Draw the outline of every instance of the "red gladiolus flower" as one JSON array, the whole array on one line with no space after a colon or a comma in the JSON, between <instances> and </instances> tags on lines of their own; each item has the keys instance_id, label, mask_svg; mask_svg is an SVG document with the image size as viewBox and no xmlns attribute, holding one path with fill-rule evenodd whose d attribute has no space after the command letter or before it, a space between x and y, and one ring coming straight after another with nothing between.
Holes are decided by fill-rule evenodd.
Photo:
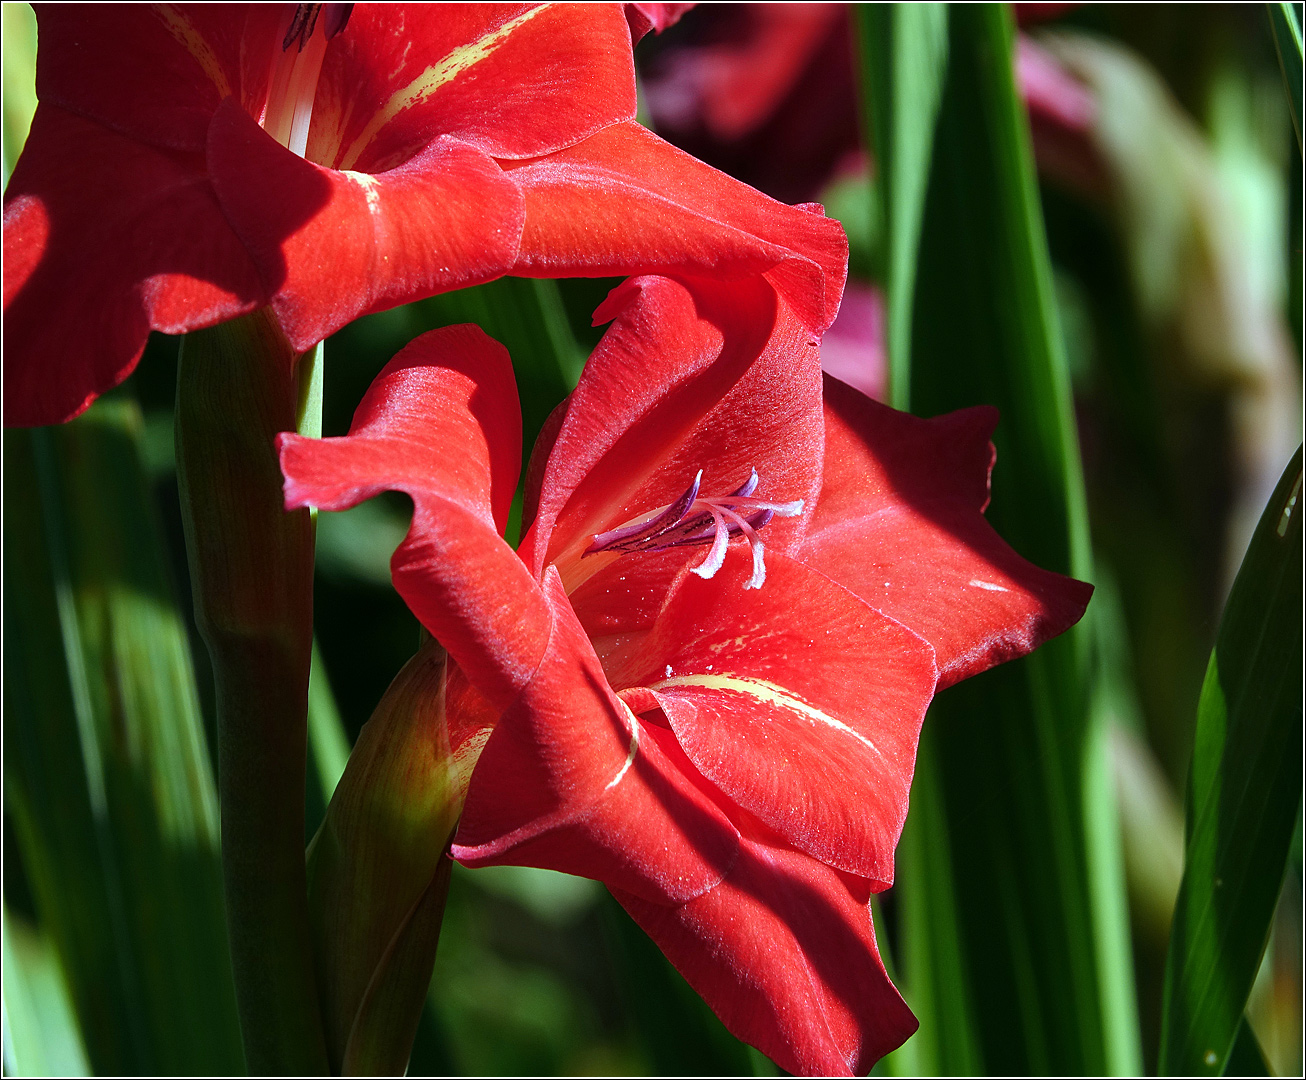
<instances>
[{"instance_id":1,"label":"red gladiolus flower","mask_svg":"<svg viewBox=\"0 0 1306 1080\"><path fill-rule=\"evenodd\" d=\"M4 371L6 423L35 424L67 420L134 369L150 329L183 334L271 304L294 350L303 351L359 315L504 275L583 276L671 271L729 277L763 274L788 291L806 324L822 330L836 311L847 245L838 226L802 209L781 206L668 146L637 125L631 34L675 20L677 5L557 4L359 5L346 20L341 5L301 5L293 25L287 6L58 5L39 11L38 111L6 194L4 217Z\"/></svg>"},{"instance_id":2,"label":"red gladiolus flower","mask_svg":"<svg viewBox=\"0 0 1306 1080\"><path fill-rule=\"evenodd\" d=\"M320 440L280 436L287 505L344 509L386 488L406 491L414 501L413 527L391 562L396 587L450 654L449 720L455 753L479 753L453 851L468 866L515 862L601 879L733 1031L793 1072L861 1073L916 1028L876 954L868 897L891 884L921 719L935 689L1033 648L1080 618L1091 588L1025 563L985 523L994 410L980 407L927 421L896 412L821 374L816 340L783 297L761 280L723 285L644 277L619 286L595 316L615 321L535 448L527 482L525 539L516 554L500 537L517 479L521 425L507 353L473 326L452 327L419 337L386 368L363 400L348 437Z\"/></svg>"}]
</instances>

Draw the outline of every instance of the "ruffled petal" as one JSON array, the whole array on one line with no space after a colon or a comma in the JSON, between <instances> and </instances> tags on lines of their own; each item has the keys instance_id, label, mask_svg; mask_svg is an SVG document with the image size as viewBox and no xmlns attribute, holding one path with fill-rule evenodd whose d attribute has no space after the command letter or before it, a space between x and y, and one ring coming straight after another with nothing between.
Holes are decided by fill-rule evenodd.
<instances>
[{"instance_id":1,"label":"ruffled petal","mask_svg":"<svg viewBox=\"0 0 1306 1080\"><path fill-rule=\"evenodd\" d=\"M339 168L378 172L395 167L437 137L448 134L497 158L535 157L571 145L616 122L633 119L636 108L634 68L626 22L619 4L553 4L412 4L356 5L346 31L328 49L315 102L308 152L310 159Z\"/></svg>"},{"instance_id":2,"label":"ruffled petal","mask_svg":"<svg viewBox=\"0 0 1306 1080\"><path fill-rule=\"evenodd\" d=\"M876 946L867 883L786 848L745 838L728 878L710 891L678 907L659 906L614 888L612 892L733 1034L761 1050L783 1069L799 1075L864 1075L880 1057L901 1045L917 1028L917 1022L886 974Z\"/></svg>"},{"instance_id":3,"label":"ruffled petal","mask_svg":"<svg viewBox=\"0 0 1306 1080\"><path fill-rule=\"evenodd\" d=\"M540 478L540 490L528 492L528 502L539 508L521 551L538 575L547 561L556 563L574 597L581 620L592 633L610 633L629 628L601 618L598 606L607 578L587 587L581 583L600 574L624 577L623 593L645 588L647 599L632 602L631 612L654 613L674 572L695 553L683 548L677 557L602 554L580 559L595 534L676 499L701 467L703 494L722 495L734 490L756 469L761 479L758 495L784 501L814 498L818 490L824 425L820 417L820 375L816 341L764 280L718 284L651 277L628 281L611 294L595 317L616 319L588 362L550 448L547 467L531 474ZM766 528L765 538L781 546L799 534L802 521L780 519Z\"/></svg>"},{"instance_id":4,"label":"ruffled petal","mask_svg":"<svg viewBox=\"0 0 1306 1080\"><path fill-rule=\"evenodd\" d=\"M506 350L474 326L464 325L427 332L401 351L377 378L359 406L348 437L314 440L287 433L278 437L288 508L346 509L384 490L402 490L414 500L414 516L409 533L391 560L395 586L413 612L448 651L492 708L502 708L530 680L548 641L550 614L537 584L501 536L520 466L520 413L512 371Z\"/></svg>"},{"instance_id":5,"label":"ruffled petal","mask_svg":"<svg viewBox=\"0 0 1306 1080\"><path fill-rule=\"evenodd\" d=\"M223 214L198 156L155 149L44 102L38 108L26 147L7 188L4 213L4 392L6 424L33 425L62 422L78 414L98 396L124 379L136 365L151 329L175 334L212 325L252 310L267 300L254 266Z\"/></svg>"},{"instance_id":6,"label":"ruffled petal","mask_svg":"<svg viewBox=\"0 0 1306 1080\"><path fill-rule=\"evenodd\" d=\"M989 438L997 421L996 410L982 406L927 420L891 410L827 376L825 394L826 430L825 478L822 493L799 557L928 640L936 648L941 688L1025 653L1079 621L1091 594L1090 585L1036 567L1014 552L989 525L981 513L988 503L988 476L995 456Z\"/></svg>"},{"instance_id":7,"label":"ruffled petal","mask_svg":"<svg viewBox=\"0 0 1306 1080\"><path fill-rule=\"evenodd\" d=\"M628 3L624 5L632 41L636 43L651 30L661 33L670 26L675 24L684 14L696 5L692 3Z\"/></svg>"},{"instance_id":8,"label":"ruffled petal","mask_svg":"<svg viewBox=\"0 0 1306 1080\"><path fill-rule=\"evenodd\" d=\"M504 163L505 170L522 189L527 203L520 259L512 272L521 276L556 277L637 274L700 275L728 281L763 274L785 298L805 327L819 334L835 319L846 275L848 244L842 226L815 206L789 207L685 154L632 121L608 127L573 147L531 161Z\"/></svg>"},{"instance_id":9,"label":"ruffled petal","mask_svg":"<svg viewBox=\"0 0 1306 1080\"><path fill-rule=\"evenodd\" d=\"M299 158L281 146L229 101L218 110L209 133L208 162L214 187L229 219L247 247L274 298L273 306L292 346L301 352L360 315L501 276L513 263L522 224L521 195L489 156L455 139L443 135L398 168L376 176L329 170Z\"/></svg>"},{"instance_id":10,"label":"ruffled petal","mask_svg":"<svg viewBox=\"0 0 1306 1080\"><path fill-rule=\"evenodd\" d=\"M257 118L263 106L278 28L286 15L277 5L143 4L50 4L37 7L40 48L37 69L37 91L40 101L98 121L115 131L159 147L202 152L210 119L223 99L233 97L244 110Z\"/></svg>"},{"instance_id":11,"label":"ruffled petal","mask_svg":"<svg viewBox=\"0 0 1306 1080\"><path fill-rule=\"evenodd\" d=\"M614 687L641 686L653 691L689 760L717 789L797 849L838 868L872 880L877 891L893 883L893 853L905 819L919 730L937 680L932 648L917 635L873 609L827 577L775 552L767 552L767 578L760 589L744 589L753 568L747 545L738 542L730 548L724 565L710 581L688 573L679 578L650 634L609 649L604 666Z\"/></svg>"},{"instance_id":12,"label":"ruffled petal","mask_svg":"<svg viewBox=\"0 0 1306 1080\"><path fill-rule=\"evenodd\" d=\"M573 614L556 572L550 567L544 585L554 617L552 636L535 677L503 714L488 741L474 772L452 854L468 866L503 864L539 866L598 879L657 904L684 902L719 883L735 860L739 833L688 769L668 733L642 721L611 690L589 640Z\"/></svg>"}]
</instances>

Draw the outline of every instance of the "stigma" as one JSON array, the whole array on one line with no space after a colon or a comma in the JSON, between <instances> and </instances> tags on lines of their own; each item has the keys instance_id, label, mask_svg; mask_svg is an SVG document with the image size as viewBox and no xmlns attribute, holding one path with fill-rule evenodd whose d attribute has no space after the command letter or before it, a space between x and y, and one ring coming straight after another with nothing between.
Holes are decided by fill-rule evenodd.
<instances>
[{"instance_id":1,"label":"stigma","mask_svg":"<svg viewBox=\"0 0 1306 1080\"><path fill-rule=\"evenodd\" d=\"M657 552L679 547L711 545L707 555L691 572L710 580L723 565L728 544L734 537L743 536L749 543L753 560L753 572L744 589L759 589L765 580L764 546L758 532L776 516L793 517L802 513L803 501L779 502L756 498L754 494L759 482L757 471L752 468L750 478L737 489L725 495L710 497L701 495L702 469L681 496L666 506L640 516L611 530L597 534L584 555L606 552Z\"/></svg>"},{"instance_id":2,"label":"stigma","mask_svg":"<svg viewBox=\"0 0 1306 1080\"><path fill-rule=\"evenodd\" d=\"M327 43L346 28L353 4L297 4L292 11L279 51L275 52L270 73L268 97L262 125L270 135L300 157L305 156L313 106ZM320 15L321 29L318 33Z\"/></svg>"}]
</instances>

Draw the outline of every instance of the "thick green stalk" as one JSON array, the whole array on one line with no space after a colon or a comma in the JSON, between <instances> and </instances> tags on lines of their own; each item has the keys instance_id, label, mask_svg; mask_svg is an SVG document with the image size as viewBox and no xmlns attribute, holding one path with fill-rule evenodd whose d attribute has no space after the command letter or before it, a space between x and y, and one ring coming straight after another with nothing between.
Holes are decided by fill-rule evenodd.
<instances>
[{"instance_id":1,"label":"thick green stalk","mask_svg":"<svg viewBox=\"0 0 1306 1080\"><path fill-rule=\"evenodd\" d=\"M304 853L304 808L307 700L312 641L313 523L307 511L285 512L274 438L280 432L318 424L300 412L320 410L320 394L301 392L301 381L311 386L318 367L317 349L298 361L267 310L186 337L181 348L176 417L177 465L197 624L212 657L216 689L224 886L239 1009L248 1065L252 1073L322 1074L327 1065L308 926Z\"/></svg>"}]
</instances>

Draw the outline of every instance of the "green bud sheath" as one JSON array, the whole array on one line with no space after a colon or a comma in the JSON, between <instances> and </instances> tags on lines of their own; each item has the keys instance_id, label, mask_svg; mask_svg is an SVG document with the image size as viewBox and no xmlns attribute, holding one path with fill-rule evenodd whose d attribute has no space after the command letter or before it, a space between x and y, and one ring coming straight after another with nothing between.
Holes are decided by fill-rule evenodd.
<instances>
[{"instance_id":1,"label":"green bud sheath","mask_svg":"<svg viewBox=\"0 0 1306 1080\"><path fill-rule=\"evenodd\" d=\"M451 867L448 851L480 744L477 740L454 753L446 716L444 650L429 640L399 673L361 733L320 828L309 849L309 898L329 1054L333 1070L348 1075L403 1075L432 973Z\"/></svg>"},{"instance_id":2,"label":"green bud sheath","mask_svg":"<svg viewBox=\"0 0 1306 1080\"><path fill-rule=\"evenodd\" d=\"M265 310L185 337L181 350L176 417L177 465L196 619L212 659L216 689L224 887L239 1010L250 1073L322 1075L327 1065L308 926L303 832L307 698L312 642L313 523L308 511L285 512L274 438L279 432L320 426L317 417L300 416L302 404L320 401L320 393L301 393L300 381L312 388L319 373L318 348L297 360L269 312Z\"/></svg>"}]
</instances>

